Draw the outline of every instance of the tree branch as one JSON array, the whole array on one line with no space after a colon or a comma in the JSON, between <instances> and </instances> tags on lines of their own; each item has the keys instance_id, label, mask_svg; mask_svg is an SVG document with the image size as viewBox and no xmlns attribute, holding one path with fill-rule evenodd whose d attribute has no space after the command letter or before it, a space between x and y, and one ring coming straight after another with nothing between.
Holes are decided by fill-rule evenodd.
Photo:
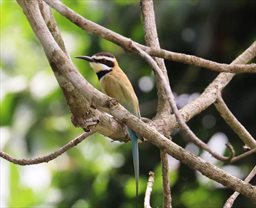
<instances>
[{"instance_id":1,"label":"tree branch","mask_svg":"<svg viewBox=\"0 0 256 208\"><path fill-rule=\"evenodd\" d=\"M256 148L256 141L246 129L237 119L232 113L227 106L222 98L221 94L219 94L218 93L216 102L214 104L219 113L224 120L246 145L251 148L251 149Z\"/></svg>"},{"instance_id":2,"label":"tree branch","mask_svg":"<svg viewBox=\"0 0 256 208\"><path fill-rule=\"evenodd\" d=\"M152 48L160 49L160 45L158 37L156 25L155 20L154 8L152 0L141 0L140 3L141 7L141 11L143 18L144 22L145 40L147 45ZM154 71L155 72L156 84L158 92L158 100L157 113L156 117L162 117L162 116L170 113L171 111L169 103L167 98L165 95L165 87L161 81L159 74ZM163 73L165 78L169 86L169 82L167 72L165 65L164 60L159 58L155 58L155 60L160 69Z\"/></svg>"},{"instance_id":3,"label":"tree branch","mask_svg":"<svg viewBox=\"0 0 256 208\"><path fill-rule=\"evenodd\" d=\"M220 63L204 59L193 55L189 55L181 53L174 52L162 49L143 48L146 52L152 56L160 57L165 59L168 60L181 63L199 67L210 70L211 71L217 72L236 73L256 73L256 64L239 64L237 63L232 65L228 64Z\"/></svg>"},{"instance_id":4,"label":"tree branch","mask_svg":"<svg viewBox=\"0 0 256 208\"><path fill-rule=\"evenodd\" d=\"M153 48L159 49L160 47L155 20L154 7L152 0L140 0L142 14L144 21L145 40L147 45ZM166 151L161 150L160 152L162 167L162 177L163 189L164 203L164 207L167 208L171 207L171 192L170 188L169 175L168 156ZM168 99L165 93L165 87L158 73L155 72L156 82L158 91L158 103L157 110L156 119L162 119L162 117L171 113L170 103L169 105ZM169 82L166 67L163 59L155 58L155 60L160 69L163 72L166 82ZM163 134L168 137L170 135L168 131Z\"/></svg>"},{"instance_id":5,"label":"tree branch","mask_svg":"<svg viewBox=\"0 0 256 208\"><path fill-rule=\"evenodd\" d=\"M73 147L77 145L89 136L93 134L96 131L92 130L88 132L86 132L84 133L72 140L65 145L59 149L45 156L39 157L32 159L17 159L1 151L0 152L0 157L1 157L6 160L15 164L22 165L31 165L43 163L48 162L56 158Z\"/></svg>"},{"instance_id":6,"label":"tree branch","mask_svg":"<svg viewBox=\"0 0 256 208\"><path fill-rule=\"evenodd\" d=\"M228 199L223 207L224 208L230 208L232 207L234 202L239 195L241 193L237 192L234 192ZM244 181L248 183L249 183L252 178L253 180L253 178L256 174L256 165L249 174Z\"/></svg>"},{"instance_id":7,"label":"tree branch","mask_svg":"<svg viewBox=\"0 0 256 208\"><path fill-rule=\"evenodd\" d=\"M225 157L218 154L209 148L209 146L199 139L194 133L188 126L179 111L176 105L173 93L169 84L165 78L163 73L154 60L148 54L138 47L134 45L133 47L138 51L139 55L147 61L156 73L157 73L159 77L159 81L162 82L162 86L163 86L165 90L165 94L171 107L174 114L179 125L184 132L185 134L192 142L208 152L217 159L219 160L226 161L232 159L229 157Z\"/></svg>"},{"instance_id":8,"label":"tree branch","mask_svg":"<svg viewBox=\"0 0 256 208\"><path fill-rule=\"evenodd\" d=\"M196 66L208 69L213 71L220 72L244 73L246 72L251 73L255 73L256 69L255 64L245 65L241 64L235 65L223 64L197 57L196 56L173 52L161 49L151 48L135 42L133 43L145 51L150 55L165 59L182 63ZM55 0L44 0L45 2L57 11L79 27L100 37L108 40L115 43L128 50L131 50L130 45L130 39L108 29L102 26L87 19L76 13L71 9L67 7L59 1Z\"/></svg>"},{"instance_id":9,"label":"tree branch","mask_svg":"<svg viewBox=\"0 0 256 208\"><path fill-rule=\"evenodd\" d=\"M162 171L162 178L163 188L164 206L162 207L167 208L171 208L172 206L172 200L170 184L169 175L169 168L168 153L167 155L166 151L162 150L161 153Z\"/></svg>"},{"instance_id":10,"label":"tree branch","mask_svg":"<svg viewBox=\"0 0 256 208\"><path fill-rule=\"evenodd\" d=\"M64 43L57 27L55 20L51 14L48 6L43 4L42 0L34 1L19 0L17 1L23 9L25 14L30 22L35 33L39 37L45 36L44 40L47 40L41 45L43 46L49 62L56 78L64 94L71 112L72 114L72 120L73 124L77 127L81 127L86 130L88 130L92 127L95 127L96 131L100 131L104 135L112 138L117 140L127 142L128 140L126 132L125 127L107 114L103 113L91 106L89 101L80 95L80 94L71 82L60 72L62 69L62 64L55 65L52 60L54 56L52 54L56 52L53 50L61 51L61 57L55 57L63 60L68 59L70 60L66 52L65 48ZM80 74L80 82L85 80ZM74 70L76 73L76 70L72 63L71 63ZM53 45L48 46L49 41ZM41 41L44 39L40 38L38 39ZM30 11L34 9L33 13Z\"/></svg>"},{"instance_id":11,"label":"tree branch","mask_svg":"<svg viewBox=\"0 0 256 208\"><path fill-rule=\"evenodd\" d=\"M185 121L188 121L196 115L200 113L206 109L212 104L216 101L218 95L232 79L235 75L236 74L228 73L220 73L206 88L202 94L197 98L193 101L188 104L181 109L180 108L180 113ZM251 61L255 56L256 58L256 41L254 41L248 48L231 63L231 65L241 63L247 63ZM178 124L176 120L175 122L175 116L173 115L165 119L164 117L162 121L158 121L159 125L163 126L168 125L173 129L178 127Z\"/></svg>"},{"instance_id":12,"label":"tree branch","mask_svg":"<svg viewBox=\"0 0 256 208\"><path fill-rule=\"evenodd\" d=\"M165 150L171 155L178 160L187 165L193 169L200 171L204 175L232 189L234 189L248 197L252 199L252 200L256 200L256 187L246 183L239 179L231 175L211 164L205 161L193 154L185 150L173 142L162 135L153 128L150 127L135 116L131 114L122 107L123 106L115 105L111 107L109 113L123 122L130 128L132 129L144 138L145 138L150 142L155 145L162 150Z\"/></svg>"},{"instance_id":13,"label":"tree branch","mask_svg":"<svg viewBox=\"0 0 256 208\"><path fill-rule=\"evenodd\" d=\"M151 193L153 188L154 180L154 172L150 171L149 174L148 183L147 181L147 186L145 194L144 203L144 208L151 208L150 201Z\"/></svg>"},{"instance_id":14,"label":"tree branch","mask_svg":"<svg viewBox=\"0 0 256 208\"><path fill-rule=\"evenodd\" d=\"M255 154L256 152L256 148L252 149L239 155L232 158L229 162L232 163L236 162L247 157L252 154Z\"/></svg>"}]
</instances>

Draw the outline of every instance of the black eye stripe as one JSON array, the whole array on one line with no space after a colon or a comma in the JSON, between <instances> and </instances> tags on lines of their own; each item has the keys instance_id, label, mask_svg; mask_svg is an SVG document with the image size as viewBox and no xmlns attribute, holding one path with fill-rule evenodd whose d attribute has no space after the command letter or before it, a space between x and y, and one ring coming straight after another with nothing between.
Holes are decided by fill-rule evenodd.
<instances>
[{"instance_id":1,"label":"black eye stripe","mask_svg":"<svg viewBox=\"0 0 256 208\"><path fill-rule=\"evenodd\" d=\"M114 62L109 60L103 59L95 59L94 57L93 61L97 63L100 63L106 65L110 67L114 67Z\"/></svg>"}]
</instances>

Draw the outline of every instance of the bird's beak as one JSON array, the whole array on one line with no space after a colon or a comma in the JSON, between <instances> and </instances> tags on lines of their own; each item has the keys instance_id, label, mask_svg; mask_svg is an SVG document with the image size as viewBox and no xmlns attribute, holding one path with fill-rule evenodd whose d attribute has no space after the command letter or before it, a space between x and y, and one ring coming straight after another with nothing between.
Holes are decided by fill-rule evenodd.
<instances>
[{"instance_id":1,"label":"bird's beak","mask_svg":"<svg viewBox=\"0 0 256 208\"><path fill-rule=\"evenodd\" d=\"M74 57L76 58L85 60L89 62L93 62L93 61L92 57L88 56L76 56L78 57Z\"/></svg>"}]
</instances>

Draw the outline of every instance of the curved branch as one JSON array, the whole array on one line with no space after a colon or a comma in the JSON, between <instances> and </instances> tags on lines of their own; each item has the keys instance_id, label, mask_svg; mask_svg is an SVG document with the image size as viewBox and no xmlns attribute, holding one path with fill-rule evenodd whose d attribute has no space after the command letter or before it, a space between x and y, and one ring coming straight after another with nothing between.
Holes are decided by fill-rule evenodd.
<instances>
[{"instance_id":1,"label":"curved branch","mask_svg":"<svg viewBox=\"0 0 256 208\"><path fill-rule=\"evenodd\" d=\"M229 162L232 163L236 162L249 156L250 155L251 155L256 153L256 148L252 149L239 155L232 158Z\"/></svg>"},{"instance_id":2,"label":"curved branch","mask_svg":"<svg viewBox=\"0 0 256 208\"><path fill-rule=\"evenodd\" d=\"M43 163L48 162L56 158L73 147L77 145L89 136L93 134L96 131L92 130L88 132L86 132L84 133L72 140L65 145L59 149L45 156L39 157L32 159L17 159L1 151L0 152L0 157L1 157L6 160L15 164L26 166L24 165L31 165Z\"/></svg>"},{"instance_id":3,"label":"curved branch","mask_svg":"<svg viewBox=\"0 0 256 208\"><path fill-rule=\"evenodd\" d=\"M160 49L160 45L157 32L157 27L156 27L154 10L153 1L151 0L141 0L140 3L141 7L141 11L143 18L144 22L145 40L147 45L152 48ZM165 87L161 81L161 79L156 71L154 71L156 82L158 98L157 108L157 112L156 117L161 117L166 114L169 114L171 111L169 103L167 98L165 95ZM162 71L167 82L169 82L169 80L166 68L164 61L164 59L156 58L155 59L155 60L161 71Z\"/></svg>"},{"instance_id":4,"label":"curved branch","mask_svg":"<svg viewBox=\"0 0 256 208\"><path fill-rule=\"evenodd\" d=\"M159 81L162 82L162 86L164 87L165 93L166 96L174 114L176 118L177 122L186 135L192 142L208 152L217 159L223 161L227 161L231 159L230 157L225 157L218 154L209 148L209 146L199 139L189 127L180 113L176 105L173 93L171 88L169 84L165 78L163 73L154 60L148 54L138 47L134 45L133 47L138 51L139 55L147 61L151 66L155 72L156 73L157 73L159 77Z\"/></svg>"},{"instance_id":5,"label":"curved branch","mask_svg":"<svg viewBox=\"0 0 256 208\"><path fill-rule=\"evenodd\" d=\"M240 65L235 65L223 64L201 58L191 55L184 54L180 53L172 52L163 49L151 48L135 42L133 42L134 44L142 49L152 56L157 56L155 57L163 58L169 60L192 65L205 68L213 71L220 72L245 73L245 72L252 73L256 73L256 64L244 65L238 64ZM131 39L130 39L108 29L85 18L79 15L59 1L55 0L44 0L47 4L53 8L72 22L83 29L87 31L95 34L98 36L108 40L117 44L128 50L132 50L130 46Z\"/></svg>"}]
</instances>

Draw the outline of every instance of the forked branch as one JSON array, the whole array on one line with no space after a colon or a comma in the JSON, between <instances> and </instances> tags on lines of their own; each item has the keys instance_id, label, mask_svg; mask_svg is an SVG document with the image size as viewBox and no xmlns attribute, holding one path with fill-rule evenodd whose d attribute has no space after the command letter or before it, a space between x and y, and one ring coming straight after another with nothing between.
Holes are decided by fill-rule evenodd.
<instances>
[{"instance_id":1,"label":"forked branch","mask_svg":"<svg viewBox=\"0 0 256 208\"><path fill-rule=\"evenodd\" d=\"M182 63L196 66L208 69L213 71L220 72L244 73L247 72L255 73L256 69L255 64L246 65L240 64L235 65L223 64L211 61L191 55L173 52L161 49L153 48L148 47L143 45L136 42L132 42L137 46L146 51L149 55L154 56L165 59ZM106 28L83 17L64 5L61 1L55 0L44 0L46 3L75 24L86 31L90 32L100 37L108 40L117 44L121 46L127 50L132 50L130 47L130 39L110 30Z\"/></svg>"}]
</instances>

